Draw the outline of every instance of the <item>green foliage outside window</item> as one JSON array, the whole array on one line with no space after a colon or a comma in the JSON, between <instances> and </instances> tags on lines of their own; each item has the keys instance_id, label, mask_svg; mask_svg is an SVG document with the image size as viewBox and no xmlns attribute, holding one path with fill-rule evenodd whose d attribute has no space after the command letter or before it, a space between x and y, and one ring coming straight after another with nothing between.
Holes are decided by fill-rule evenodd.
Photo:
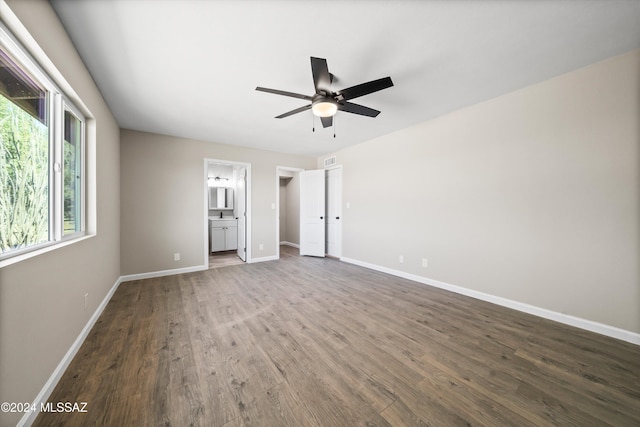
<instances>
[{"instance_id":1,"label":"green foliage outside window","mask_svg":"<svg viewBox=\"0 0 640 427\"><path fill-rule=\"evenodd\" d=\"M65 111L64 118L64 147L63 145L64 159L63 167L64 175L64 181L63 185L64 193L64 234L73 233L80 230L81 224L81 206L80 201L81 197L80 193L81 189L81 138L82 126L81 121L77 118L69 111Z\"/></svg>"},{"instance_id":2,"label":"green foliage outside window","mask_svg":"<svg viewBox=\"0 0 640 427\"><path fill-rule=\"evenodd\" d=\"M47 126L0 93L0 253L45 242L49 239L49 143Z\"/></svg>"}]
</instances>

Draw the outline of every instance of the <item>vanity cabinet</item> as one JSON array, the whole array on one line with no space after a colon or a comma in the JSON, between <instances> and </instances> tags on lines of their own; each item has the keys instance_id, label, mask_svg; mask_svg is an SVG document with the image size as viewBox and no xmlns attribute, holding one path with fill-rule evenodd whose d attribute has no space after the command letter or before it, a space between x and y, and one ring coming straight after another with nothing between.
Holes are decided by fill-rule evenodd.
<instances>
[{"instance_id":1,"label":"vanity cabinet","mask_svg":"<svg viewBox=\"0 0 640 427\"><path fill-rule=\"evenodd\" d=\"M213 219L209 221L210 227L210 248L211 252L233 250L237 249L237 219Z\"/></svg>"}]
</instances>

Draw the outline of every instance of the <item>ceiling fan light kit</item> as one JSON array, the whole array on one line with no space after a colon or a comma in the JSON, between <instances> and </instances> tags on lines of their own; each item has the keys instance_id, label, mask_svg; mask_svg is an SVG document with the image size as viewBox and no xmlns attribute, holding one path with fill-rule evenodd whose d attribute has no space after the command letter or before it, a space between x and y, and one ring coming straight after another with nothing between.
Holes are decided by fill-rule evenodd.
<instances>
[{"instance_id":1,"label":"ceiling fan light kit","mask_svg":"<svg viewBox=\"0 0 640 427\"><path fill-rule=\"evenodd\" d=\"M329 73L326 59L311 57L311 66L315 90L315 94L311 96L261 87L255 87L259 91L311 101L311 104L292 110L275 117L283 118L311 109L314 115L320 117L323 127L329 127L333 125L333 116L339 111L371 117L376 117L380 111L347 101L355 98L379 91L394 86L391 78L387 77L364 83L334 92L330 89L333 79L333 75Z\"/></svg>"},{"instance_id":2,"label":"ceiling fan light kit","mask_svg":"<svg viewBox=\"0 0 640 427\"><path fill-rule=\"evenodd\" d=\"M312 111L315 116L322 117L330 117L334 116L338 109L337 103L331 100L327 99L320 99L312 103Z\"/></svg>"}]
</instances>

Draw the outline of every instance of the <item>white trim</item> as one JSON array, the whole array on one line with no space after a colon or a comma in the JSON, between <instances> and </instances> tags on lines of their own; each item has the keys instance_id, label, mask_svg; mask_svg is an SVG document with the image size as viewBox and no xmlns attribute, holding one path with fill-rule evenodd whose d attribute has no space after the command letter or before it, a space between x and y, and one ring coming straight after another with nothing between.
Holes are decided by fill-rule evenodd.
<instances>
[{"instance_id":1,"label":"white trim","mask_svg":"<svg viewBox=\"0 0 640 427\"><path fill-rule=\"evenodd\" d=\"M535 306L474 290L405 272L346 257L341 257L340 260L345 262L428 285L502 306L575 327L625 341L634 344L640 345L640 334L608 325Z\"/></svg>"},{"instance_id":2,"label":"white trim","mask_svg":"<svg viewBox=\"0 0 640 427\"><path fill-rule=\"evenodd\" d=\"M173 269L144 273L125 275L120 277L121 282L125 282L129 281L138 280L168 276L194 272L207 270L209 266L205 265L199 265L201 266L196 266Z\"/></svg>"},{"instance_id":3,"label":"white trim","mask_svg":"<svg viewBox=\"0 0 640 427\"><path fill-rule=\"evenodd\" d=\"M345 216L343 206L343 179L344 173L342 164L336 164L332 166L325 168L325 193L326 191L326 182L327 172L335 170L340 170L340 184L339 182L340 190L340 197L339 201L340 209L340 217L342 218L339 223L339 233L340 237L339 242L339 254L337 257L338 259L342 255L343 243L343 236L344 232L343 228L344 218ZM327 256L328 254L327 237L325 232L325 252ZM329 216L325 215L325 228L326 226L326 222L328 217ZM326 198L326 194L324 199L329 200ZM328 209L325 207L325 211ZM331 255L332 257L336 256Z\"/></svg>"},{"instance_id":4,"label":"white trim","mask_svg":"<svg viewBox=\"0 0 640 427\"><path fill-rule=\"evenodd\" d=\"M299 248L299 244L297 244L290 242L286 241L282 241L281 240L280 245L285 245L290 246L295 248Z\"/></svg>"},{"instance_id":5,"label":"white trim","mask_svg":"<svg viewBox=\"0 0 640 427\"><path fill-rule=\"evenodd\" d=\"M603 324L514 301L439 281L346 257L340 257L341 261L439 288L531 314L551 320L632 343L640 345L640 334ZM208 270L207 265L120 276L104 298L67 352L34 400L33 407L40 408L47 400L102 313L121 283L129 281L173 275ZM26 412L18 423L16 427L26 427L32 425L39 413L38 411ZM254 263L278 260L276 255L253 259L247 263ZM296 247L298 245L288 242L280 243Z\"/></svg>"},{"instance_id":6,"label":"white trim","mask_svg":"<svg viewBox=\"0 0 640 427\"><path fill-rule=\"evenodd\" d=\"M343 165L341 164L335 164L335 165L328 167L324 168L325 172L326 171L337 169L342 169L343 167Z\"/></svg>"},{"instance_id":7,"label":"white trim","mask_svg":"<svg viewBox=\"0 0 640 427\"><path fill-rule=\"evenodd\" d=\"M95 130L87 124L94 118L90 111L11 9L5 2L0 0L0 45L6 49L19 67L34 79L36 84L49 93L48 112L50 120L49 145L49 241L2 253L0 253L0 268L10 265L91 237L95 234L95 225L89 229L89 225L95 224L95 163L94 154ZM63 207L63 177L53 170L55 163L62 164L63 146L63 125L65 108L73 112L82 124L81 193L81 231L65 236L62 211Z\"/></svg>"},{"instance_id":8,"label":"white trim","mask_svg":"<svg viewBox=\"0 0 640 427\"><path fill-rule=\"evenodd\" d=\"M29 53L36 61L40 69L45 72L59 89L63 93L72 101L74 105L82 111L85 116L93 117L90 113L88 108L80 98L73 88L40 46L4 0L0 0L0 20L10 31L12 35Z\"/></svg>"},{"instance_id":9,"label":"white trim","mask_svg":"<svg viewBox=\"0 0 640 427\"><path fill-rule=\"evenodd\" d=\"M46 245L44 245L35 249L14 255L8 258L2 259L0 261L0 268L2 268L17 263L36 256L76 243L95 237L95 234L85 234L84 236L56 242L50 242Z\"/></svg>"},{"instance_id":10,"label":"white trim","mask_svg":"<svg viewBox=\"0 0 640 427\"><path fill-rule=\"evenodd\" d=\"M129 281L174 275L199 271L207 270L207 266L196 266L191 267L145 273L120 276L104 298L78 336L51 375L33 402L33 407L38 408L47 401L59 381L102 313L120 284ZM24 427L31 426L39 413L39 411L31 411L24 414L18 423L16 427Z\"/></svg>"},{"instance_id":11,"label":"white trim","mask_svg":"<svg viewBox=\"0 0 640 427\"><path fill-rule=\"evenodd\" d=\"M115 283L106 295L76 339L53 372L33 402L33 407L40 408L41 404L45 404L59 381L102 313L118 287L123 281L121 276ZM16 427L28 426L32 425L40 411L31 411L25 413L18 423Z\"/></svg>"},{"instance_id":12,"label":"white trim","mask_svg":"<svg viewBox=\"0 0 640 427\"><path fill-rule=\"evenodd\" d=\"M278 256L274 255L273 256L269 256L258 258L254 258L249 262L252 263L256 263L270 261L277 260L279 259Z\"/></svg>"},{"instance_id":13,"label":"white trim","mask_svg":"<svg viewBox=\"0 0 640 427\"><path fill-rule=\"evenodd\" d=\"M245 210L246 214L245 221L246 258L245 262L250 264L252 257L252 247L251 243L252 239L252 206L251 202L252 176L252 163L216 159L210 158L204 158L204 226L203 235L205 236L204 243L204 253L203 264L206 270L209 264L209 243L208 239L209 231L208 213L209 209L208 198L208 167L209 163L216 163L234 166L241 166L246 168L246 180L245 195L246 199Z\"/></svg>"}]
</instances>

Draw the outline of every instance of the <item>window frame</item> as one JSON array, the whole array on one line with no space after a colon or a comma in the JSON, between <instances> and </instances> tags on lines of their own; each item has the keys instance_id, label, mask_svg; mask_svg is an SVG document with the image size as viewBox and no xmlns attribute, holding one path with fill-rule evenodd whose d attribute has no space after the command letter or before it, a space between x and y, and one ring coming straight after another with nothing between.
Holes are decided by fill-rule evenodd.
<instances>
[{"instance_id":1,"label":"window frame","mask_svg":"<svg viewBox=\"0 0 640 427\"><path fill-rule=\"evenodd\" d=\"M61 166L60 177L58 182L61 186L61 197L59 200L59 217L61 221L60 236L60 240L66 240L81 237L85 234L86 220L85 216L86 214L85 206L86 192L85 188L86 182L85 176L86 138L86 117L73 104L64 94L61 96L62 104L60 112L61 124L61 135L60 144L61 156L59 157ZM80 179L80 204L79 208L80 214L79 220L80 224L79 230L65 235L64 232L64 144L64 114L68 111L80 121L80 137L79 146L80 153L79 157Z\"/></svg>"},{"instance_id":2,"label":"window frame","mask_svg":"<svg viewBox=\"0 0 640 427\"><path fill-rule=\"evenodd\" d=\"M70 98L56 83L53 77L42 68L30 53L3 21L0 21L0 48L4 50L20 69L45 91L47 95L47 109L49 149L48 157L49 185L48 240L21 248L11 249L6 252L0 252L0 267L14 263L38 254L46 250L50 250L87 237L87 213L86 206L88 195L86 186L87 180L87 171L86 167L87 157L87 117ZM64 235L64 116L67 110L80 121L81 125L79 146L80 146L80 184L79 199L80 223L79 230Z\"/></svg>"}]
</instances>

